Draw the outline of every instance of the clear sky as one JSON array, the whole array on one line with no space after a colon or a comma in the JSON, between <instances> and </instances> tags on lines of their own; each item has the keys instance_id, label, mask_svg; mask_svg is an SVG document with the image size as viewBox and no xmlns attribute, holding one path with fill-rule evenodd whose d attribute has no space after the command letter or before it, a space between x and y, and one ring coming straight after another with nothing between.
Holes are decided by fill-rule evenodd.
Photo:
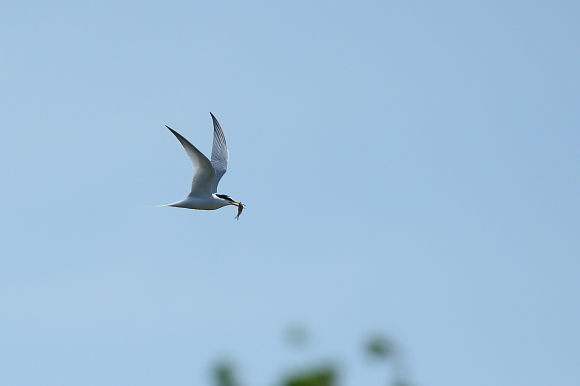
<instances>
[{"instance_id":1,"label":"clear sky","mask_svg":"<svg viewBox=\"0 0 580 386\"><path fill-rule=\"evenodd\" d=\"M369 332L378 331L395 338L405 350L412 382L419 386L580 385L580 3L576 1L290 1L51 1L5 1L0 4L0 333L1 385L210 385L208 369L217 358L234 358L246 386L269 386L290 366L328 358L342 364L344 386L385 384L380 371L364 362L360 343ZM248 205L238 222L233 207L208 212L150 206L179 201L188 193L192 169L182 147L164 125L172 126L209 156L212 138L210 111L219 119L228 140L231 164L219 190ZM282 332L294 322L307 327L313 339L306 353L295 353L284 343Z\"/></svg>"}]
</instances>

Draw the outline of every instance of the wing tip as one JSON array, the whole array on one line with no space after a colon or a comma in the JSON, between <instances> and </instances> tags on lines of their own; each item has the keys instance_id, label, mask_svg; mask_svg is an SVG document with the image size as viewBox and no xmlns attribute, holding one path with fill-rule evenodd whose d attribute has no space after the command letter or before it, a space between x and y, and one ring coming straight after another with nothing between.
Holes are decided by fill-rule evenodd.
<instances>
[{"instance_id":1,"label":"wing tip","mask_svg":"<svg viewBox=\"0 0 580 386\"><path fill-rule=\"evenodd\" d=\"M210 114L210 115L214 124L215 127L216 124L219 125L219 123L217 119L211 111Z\"/></svg>"},{"instance_id":2,"label":"wing tip","mask_svg":"<svg viewBox=\"0 0 580 386\"><path fill-rule=\"evenodd\" d=\"M210 112L210 114L212 118L214 129L214 133L219 133L219 135L223 137L223 132L220 124L216 117ZM224 139L225 141L225 138Z\"/></svg>"},{"instance_id":3,"label":"wing tip","mask_svg":"<svg viewBox=\"0 0 580 386\"><path fill-rule=\"evenodd\" d=\"M168 126L166 124L165 127L170 130L173 134L179 137L180 136L179 133L178 133L174 130Z\"/></svg>"}]
</instances>

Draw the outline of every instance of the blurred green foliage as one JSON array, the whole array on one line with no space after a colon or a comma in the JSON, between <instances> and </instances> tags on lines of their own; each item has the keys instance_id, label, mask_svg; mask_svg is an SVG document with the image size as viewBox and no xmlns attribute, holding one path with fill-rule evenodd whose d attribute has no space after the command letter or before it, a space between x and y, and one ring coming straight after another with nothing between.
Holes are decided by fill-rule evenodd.
<instances>
[{"instance_id":1,"label":"blurred green foliage","mask_svg":"<svg viewBox=\"0 0 580 386\"><path fill-rule=\"evenodd\" d=\"M214 375L216 386L237 386L240 384L236 381L235 374L235 370L233 364L226 362L218 362L214 368Z\"/></svg>"},{"instance_id":2,"label":"blurred green foliage","mask_svg":"<svg viewBox=\"0 0 580 386\"><path fill-rule=\"evenodd\" d=\"M376 360L390 364L390 371L386 373L390 381L385 382L384 385L397 386L411 386L411 384L407 379L405 368L400 350L394 341L378 334L374 334L367 339L364 343L364 354L370 358ZM339 373L336 367L331 365L317 366L313 365L304 369L296 370L289 373L279 382L274 385L289 386L336 386L339 382ZM213 369L215 386L239 386L242 384L236 379L235 368L231 362L221 361L216 364ZM285 334L287 341L291 346L298 347L303 347L307 343L308 333L306 329L298 325L294 325L289 328Z\"/></svg>"},{"instance_id":3,"label":"blurred green foliage","mask_svg":"<svg viewBox=\"0 0 580 386\"><path fill-rule=\"evenodd\" d=\"M336 370L332 367L328 366L328 367L319 368L293 374L286 378L282 385L287 386L332 386L336 384L337 374Z\"/></svg>"},{"instance_id":4,"label":"blurred green foliage","mask_svg":"<svg viewBox=\"0 0 580 386\"><path fill-rule=\"evenodd\" d=\"M285 335L287 342L291 345L298 348L304 347L308 341L308 332L306 328L301 325L297 324L293 324L286 330Z\"/></svg>"},{"instance_id":5,"label":"blurred green foliage","mask_svg":"<svg viewBox=\"0 0 580 386\"><path fill-rule=\"evenodd\" d=\"M366 353L371 357L383 359L387 359L394 354L394 344L385 338L379 335L375 335L368 340L366 344Z\"/></svg>"}]
</instances>

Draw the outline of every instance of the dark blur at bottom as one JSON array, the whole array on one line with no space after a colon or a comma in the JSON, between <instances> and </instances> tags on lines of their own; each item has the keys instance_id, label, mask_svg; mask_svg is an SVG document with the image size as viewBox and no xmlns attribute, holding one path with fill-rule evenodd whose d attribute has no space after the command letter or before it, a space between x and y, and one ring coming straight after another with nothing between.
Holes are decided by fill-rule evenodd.
<instances>
[{"instance_id":1,"label":"dark blur at bottom","mask_svg":"<svg viewBox=\"0 0 580 386\"><path fill-rule=\"evenodd\" d=\"M380 335L374 334L364 341L364 354L372 361L384 362L390 368L386 372L386 382L382 385L395 386L411 386L406 373L406 368L401 350L395 342ZM336 367L331 365L321 366L312 365L301 370L296 370L289 373L280 381L272 383L273 385L292 386L334 386L339 384L339 372ZM213 369L214 381L216 386L252 386L245 382L240 382L236 377L235 368L231 362L218 362ZM308 333L304 328L293 326L286 333L287 342L296 348L304 347L307 343Z\"/></svg>"}]
</instances>

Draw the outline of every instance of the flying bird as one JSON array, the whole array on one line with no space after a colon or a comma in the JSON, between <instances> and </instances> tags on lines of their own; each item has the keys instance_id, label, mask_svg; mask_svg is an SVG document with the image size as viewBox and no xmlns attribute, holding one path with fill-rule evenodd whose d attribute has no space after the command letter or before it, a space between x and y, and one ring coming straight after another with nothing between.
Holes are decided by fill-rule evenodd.
<instances>
[{"instance_id":1,"label":"flying bird","mask_svg":"<svg viewBox=\"0 0 580 386\"><path fill-rule=\"evenodd\" d=\"M215 210L230 205L237 206L238 210L236 217L238 220L245 206L240 202L235 200L226 194L217 194L217 188L220 180L227 171L228 161L228 151L225 137L220 125L214 115L210 112L213 121L214 133L211 161L184 137L168 126L166 126L176 137L182 145L190 159L193 165L194 173L192 182L191 191L187 197L181 201L166 205L165 206L202 210Z\"/></svg>"}]
</instances>

